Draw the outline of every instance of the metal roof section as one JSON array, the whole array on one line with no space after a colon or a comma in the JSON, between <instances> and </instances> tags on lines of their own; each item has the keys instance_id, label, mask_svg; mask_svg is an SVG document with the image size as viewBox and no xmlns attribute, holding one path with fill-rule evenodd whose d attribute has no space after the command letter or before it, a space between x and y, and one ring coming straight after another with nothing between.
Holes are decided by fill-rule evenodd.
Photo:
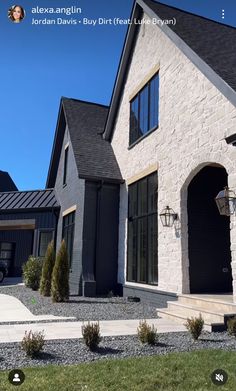
<instances>
[{"instance_id":1,"label":"metal roof section","mask_svg":"<svg viewBox=\"0 0 236 391\"><path fill-rule=\"evenodd\" d=\"M0 192L0 212L4 211L32 209L52 209L60 207L55 195L54 189L47 189L45 190L22 191L12 192Z\"/></svg>"}]
</instances>

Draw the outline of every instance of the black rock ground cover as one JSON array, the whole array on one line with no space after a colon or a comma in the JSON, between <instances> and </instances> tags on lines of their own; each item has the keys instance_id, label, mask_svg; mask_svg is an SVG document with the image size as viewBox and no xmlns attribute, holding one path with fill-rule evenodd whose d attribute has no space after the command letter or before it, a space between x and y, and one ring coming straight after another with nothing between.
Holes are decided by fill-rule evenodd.
<instances>
[{"instance_id":1,"label":"black rock ground cover","mask_svg":"<svg viewBox=\"0 0 236 391\"><path fill-rule=\"evenodd\" d=\"M156 309L145 303L135 303L127 302L126 298L120 297L107 297L91 298L75 296L70 296L68 302L62 303L52 303L51 297L44 297L40 295L38 291L34 291L22 285L17 285L9 287L0 286L0 294L4 294L11 295L17 298L35 315L51 315L67 317L75 317L77 321L100 320L138 319L156 318L157 314Z\"/></svg>"},{"instance_id":2,"label":"black rock ground cover","mask_svg":"<svg viewBox=\"0 0 236 391\"><path fill-rule=\"evenodd\" d=\"M46 341L44 348L37 358L31 359L26 357L24 352L20 349L20 343L16 343L0 344L0 370L18 368L53 365L68 365L105 359L112 359L134 357L139 357L155 355L164 355L174 352L185 352L206 349L219 349L227 351L236 351L236 339L229 336L226 332L222 333L210 333L204 332L200 339L194 342L186 331L179 333L175 333L159 334L158 342L153 346L145 344L141 344L136 336L104 337L96 351L92 352L86 347L82 339L70 340L62 340Z\"/></svg>"}]
</instances>

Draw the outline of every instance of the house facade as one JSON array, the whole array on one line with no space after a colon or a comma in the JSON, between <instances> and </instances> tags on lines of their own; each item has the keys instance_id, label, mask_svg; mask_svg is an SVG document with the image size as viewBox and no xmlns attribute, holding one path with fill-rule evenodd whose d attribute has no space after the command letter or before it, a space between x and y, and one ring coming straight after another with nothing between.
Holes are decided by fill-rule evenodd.
<instances>
[{"instance_id":1,"label":"house facade","mask_svg":"<svg viewBox=\"0 0 236 391\"><path fill-rule=\"evenodd\" d=\"M235 94L236 80L232 66L235 61L230 53L235 42L235 29L150 1L137 1L132 16L147 21L138 27L131 26L127 38L104 135L111 143L125 183L121 185L119 224L119 282L123 284L125 295L136 295L150 300L160 306L180 293L232 293L236 297L235 216L220 216L214 198L226 185L235 190L236 183L235 168L236 149L232 144L227 144L227 137L235 134L236 121ZM167 206L171 207L179 217L173 227L163 227L158 214ZM153 202L152 186L147 183L151 180L156 176L157 196L156 218L158 227L154 227L151 216L153 211L148 204ZM173 29L167 25L160 26L152 23L154 17L160 20L176 19L176 25ZM158 98L158 114L154 113L153 106ZM225 55L229 63L223 70L221 64L226 62ZM217 38L221 39L221 48L217 42ZM152 244L156 239L156 249Z\"/></svg>"},{"instance_id":2,"label":"house facade","mask_svg":"<svg viewBox=\"0 0 236 391\"><path fill-rule=\"evenodd\" d=\"M220 216L214 198L226 186L236 192L236 59L236 36L235 29L183 11L149 0L137 0L134 5L131 18L135 23L130 24L123 51L114 88L110 107L62 97L46 187L54 189L58 210L54 228L57 250L63 237L66 241L70 264L70 284L71 294L90 296L107 293L111 291L129 296L137 296L163 308L168 300L176 300L178 294L201 293L229 294L236 298L236 215ZM174 212L173 226L163 226L160 217L167 209Z\"/></svg>"},{"instance_id":3,"label":"house facade","mask_svg":"<svg viewBox=\"0 0 236 391\"><path fill-rule=\"evenodd\" d=\"M37 257L44 257L49 242L56 238L58 216L60 208L53 189L45 190L23 191L10 191L0 192L0 263L4 262L8 268L8 273L9 277L21 276L22 272L22 266L27 260L30 255Z\"/></svg>"},{"instance_id":4,"label":"house facade","mask_svg":"<svg viewBox=\"0 0 236 391\"><path fill-rule=\"evenodd\" d=\"M102 136L109 107L73 99L62 98L59 111L58 120L47 181L47 187L54 187L57 198L61 207L58 220L56 245L58 249L63 238L66 240L70 266L70 293L93 297L97 294L107 294L110 290L117 294L121 291L117 282L118 256L119 194L119 184L123 182L115 156L110 143L104 140Z\"/></svg>"}]
</instances>

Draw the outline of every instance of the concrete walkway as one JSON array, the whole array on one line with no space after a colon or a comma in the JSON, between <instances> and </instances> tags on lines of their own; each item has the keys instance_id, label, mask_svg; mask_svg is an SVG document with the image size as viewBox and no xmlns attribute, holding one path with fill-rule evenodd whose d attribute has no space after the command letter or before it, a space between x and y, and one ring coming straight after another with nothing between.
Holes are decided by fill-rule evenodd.
<instances>
[{"instance_id":1,"label":"concrete walkway","mask_svg":"<svg viewBox=\"0 0 236 391\"><path fill-rule=\"evenodd\" d=\"M17 342L21 341L24 335L25 331L44 331L45 337L46 340L61 339L76 339L82 337L81 326L88 322L82 323L84 322L62 322L48 323L4 325L0 325L0 343L9 342ZM116 320L112 321L99 321L101 336L111 336L134 335L137 333L137 328L140 320ZM185 327L179 324L163 319L148 319L147 321L151 326L153 323L159 333L175 332L182 331L186 331Z\"/></svg>"},{"instance_id":2,"label":"concrete walkway","mask_svg":"<svg viewBox=\"0 0 236 391\"><path fill-rule=\"evenodd\" d=\"M35 321L56 320L75 319L74 317L69 317L69 318L51 315L33 315L21 301L14 297L9 295L0 294L0 323L7 322L20 322L24 321L28 322Z\"/></svg>"},{"instance_id":3,"label":"concrete walkway","mask_svg":"<svg viewBox=\"0 0 236 391\"><path fill-rule=\"evenodd\" d=\"M0 343L15 342L21 341L24 335L25 331L44 331L45 337L46 340L61 339L74 339L82 337L81 327L84 323L80 321L68 321L68 319L76 319L72 317L70 318L61 317L50 315L40 315L36 316L31 313L21 301L10 295L0 294L0 323L15 322L30 322L34 321L35 323L13 324L0 324ZM137 333L137 328L139 324L139 320L113 320L109 321L99 321L102 336L112 336L133 335ZM146 321L151 325L153 324L157 329L158 333L186 331L186 328L182 325L169 320L159 319L150 319ZM60 320L62 321L53 322L55 320ZM51 322L44 322L50 320Z\"/></svg>"}]
</instances>

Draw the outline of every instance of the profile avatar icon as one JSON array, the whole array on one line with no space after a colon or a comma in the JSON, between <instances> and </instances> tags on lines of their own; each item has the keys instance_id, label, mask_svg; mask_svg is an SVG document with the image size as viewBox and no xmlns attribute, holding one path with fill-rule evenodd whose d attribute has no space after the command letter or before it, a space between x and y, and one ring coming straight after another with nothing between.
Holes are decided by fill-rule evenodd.
<instances>
[{"instance_id":1,"label":"profile avatar icon","mask_svg":"<svg viewBox=\"0 0 236 391\"><path fill-rule=\"evenodd\" d=\"M13 5L8 11L8 18L14 23L19 23L24 19L25 15L25 11L23 7L19 5Z\"/></svg>"},{"instance_id":2,"label":"profile avatar icon","mask_svg":"<svg viewBox=\"0 0 236 391\"><path fill-rule=\"evenodd\" d=\"M20 382L21 381L18 373L15 373L14 376L13 380L11 381L16 382Z\"/></svg>"},{"instance_id":3,"label":"profile avatar icon","mask_svg":"<svg viewBox=\"0 0 236 391\"><path fill-rule=\"evenodd\" d=\"M15 386L19 386L20 385L24 382L25 378L25 376L23 372L21 370L17 369L13 369L9 374L8 379L11 384Z\"/></svg>"}]
</instances>

